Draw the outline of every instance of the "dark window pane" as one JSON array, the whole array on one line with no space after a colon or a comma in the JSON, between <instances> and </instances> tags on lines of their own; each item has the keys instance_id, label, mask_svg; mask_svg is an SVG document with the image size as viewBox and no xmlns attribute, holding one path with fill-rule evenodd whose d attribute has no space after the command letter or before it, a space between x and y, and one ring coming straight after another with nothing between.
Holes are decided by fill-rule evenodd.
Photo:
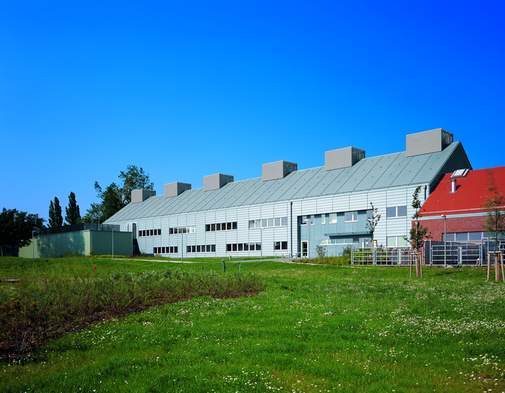
<instances>
[{"instance_id":1,"label":"dark window pane","mask_svg":"<svg viewBox=\"0 0 505 393\"><path fill-rule=\"evenodd\" d=\"M238 251L243 251L243 245L244 244L240 243L238 245Z\"/></svg>"},{"instance_id":2,"label":"dark window pane","mask_svg":"<svg viewBox=\"0 0 505 393\"><path fill-rule=\"evenodd\" d=\"M232 225L232 229L235 230L237 229L237 222L233 222Z\"/></svg>"},{"instance_id":3,"label":"dark window pane","mask_svg":"<svg viewBox=\"0 0 505 393\"><path fill-rule=\"evenodd\" d=\"M244 245L244 251L248 251L249 249L249 245L250 244L246 243Z\"/></svg>"},{"instance_id":4,"label":"dark window pane","mask_svg":"<svg viewBox=\"0 0 505 393\"><path fill-rule=\"evenodd\" d=\"M250 248L251 251L254 251L255 249L255 243L251 243L249 248Z\"/></svg>"},{"instance_id":5,"label":"dark window pane","mask_svg":"<svg viewBox=\"0 0 505 393\"><path fill-rule=\"evenodd\" d=\"M398 209L398 217L406 217L407 215L407 206L399 206Z\"/></svg>"},{"instance_id":6,"label":"dark window pane","mask_svg":"<svg viewBox=\"0 0 505 393\"><path fill-rule=\"evenodd\" d=\"M216 251L216 249L215 245L211 245L211 251L214 252Z\"/></svg>"},{"instance_id":7,"label":"dark window pane","mask_svg":"<svg viewBox=\"0 0 505 393\"><path fill-rule=\"evenodd\" d=\"M215 231L215 224L211 224L211 231Z\"/></svg>"},{"instance_id":8,"label":"dark window pane","mask_svg":"<svg viewBox=\"0 0 505 393\"><path fill-rule=\"evenodd\" d=\"M230 252L232 248L232 245L231 244L227 244L227 252Z\"/></svg>"},{"instance_id":9,"label":"dark window pane","mask_svg":"<svg viewBox=\"0 0 505 393\"><path fill-rule=\"evenodd\" d=\"M280 242L274 242L274 249L276 250L280 250Z\"/></svg>"},{"instance_id":10,"label":"dark window pane","mask_svg":"<svg viewBox=\"0 0 505 393\"><path fill-rule=\"evenodd\" d=\"M232 247L233 251L237 251L237 244L233 244Z\"/></svg>"},{"instance_id":11,"label":"dark window pane","mask_svg":"<svg viewBox=\"0 0 505 393\"><path fill-rule=\"evenodd\" d=\"M220 231L221 229L221 225L222 224L218 223L216 225L216 231Z\"/></svg>"},{"instance_id":12,"label":"dark window pane","mask_svg":"<svg viewBox=\"0 0 505 393\"><path fill-rule=\"evenodd\" d=\"M282 242L282 250L287 250L287 242Z\"/></svg>"},{"instance_id":13,"label":"dark window pane","mask_svg":"<svg viewBox=\"0 0 505 393\"><path fill-rule=\"evenodd\" d=\"M261 243L256 243L256 250L259 251L261 250Z\"/></svg>"}]
</instances>

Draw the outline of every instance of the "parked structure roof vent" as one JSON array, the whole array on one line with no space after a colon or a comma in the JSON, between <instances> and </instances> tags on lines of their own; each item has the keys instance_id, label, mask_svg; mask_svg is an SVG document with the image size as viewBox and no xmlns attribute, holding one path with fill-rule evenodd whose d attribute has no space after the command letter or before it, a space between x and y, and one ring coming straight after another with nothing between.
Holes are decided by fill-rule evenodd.
<instances>
[{"instance_id":1,"label":"parked structure roof vent","mask_svg":"<svg viewBox=\"0 0 505 393\"><path fill-rule=\"evenodd\" d=\"M140 189L136 190L132 190L131 195L131 203L139 203L144 201L150 197L156 195L156 191L154 190Z\"/></svg>"},{"instance_id":2,"label":"parked structure roof vent","mask_svg":"<svg viewBox=\"0 0 505 393\"><path fill-rule=\"evenodd\" d=\"M234 177L232 175L228 175L217 173L219 174L216 174L204 176L203 181L203 185L204 191L208 191L222 188L226 184L234 181Z\"/></svg>"},{"instance_id":3,"label":"parked structure roof vent","mask_svg":"<svg viewBox=\"0 0 505 393\"><path fill-rule=\"evenodd\" d=\"M354 147L347 147L344 148L328 151L325 152L325 171L344 168L351 167L365 157L365 151Z\"/></svg>"},{"instance_id":4,"label":"parked structure roof vent","mask_svg":"<svg viewBox=\"0 0 505 393\"><path fill-rule=\"evenodd\" d=\"M453 134L446 131L440 128L417 133L406 135L406 156L408 157L437 152L440 152L453 142Z\"/></svg>"},{"instance_id":5,"label":"parked structure roof vent","mask_svg":"<svg viewBox=\"0 0 505 393\"><path fill-rule=\"evenodd\" d=\"M297 165L298 164L282 160L280 161L264 164L262 166L262 180L267 181L277 179L281 179L285 177L292 172L297 171Z\"/></svg>"},{"instance_id":6,"label":"parked structure roof vent","mask_svg":"<svg viewBox=\"0 0 505 393\"><path fill-rule=\"evenodd\" d=\"M178 182L172 182L174 183L169 183L164 185L164 196L165 198L178 196L179 195L185 191L191 189L191 184Z\"/></svg>"}]
</instances>

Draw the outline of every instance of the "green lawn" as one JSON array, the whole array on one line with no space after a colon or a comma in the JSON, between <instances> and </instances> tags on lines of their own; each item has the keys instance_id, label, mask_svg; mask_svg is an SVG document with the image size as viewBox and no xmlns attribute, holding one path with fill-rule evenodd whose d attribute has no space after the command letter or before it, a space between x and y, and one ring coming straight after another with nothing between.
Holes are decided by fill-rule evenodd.
<instances>
[{"instance_id":1,"label":"green lawn","mask_svg":"<svg viewBox=\"0 0 505 393\"><path fill-rule=\"evenodd\" d=\"M165 305L117 320L104 321L76 333L69 334L21 360L0 362L0 391L5 392L117 392L265 392L274 391L297 392L429 392L446 392L505 391L505 309L505 284L487 282L485 269L474 268L452 269L424 269L424 279L410 278L408 268L319 266L273 262L251 261L241 263L241 272L258 274L266 285L265 291L256 296L230 299L197 298L181 303ZM238 272L239 264L227 260L224 274L221 262L179 263L81 258L39 260L0 258L0 276L18 278L70 275L86 277L92 275L94 264L103 275L118 270L138 273L150 270L165 270L167 266L222 275Z\"/></svg>"}]
</instances>

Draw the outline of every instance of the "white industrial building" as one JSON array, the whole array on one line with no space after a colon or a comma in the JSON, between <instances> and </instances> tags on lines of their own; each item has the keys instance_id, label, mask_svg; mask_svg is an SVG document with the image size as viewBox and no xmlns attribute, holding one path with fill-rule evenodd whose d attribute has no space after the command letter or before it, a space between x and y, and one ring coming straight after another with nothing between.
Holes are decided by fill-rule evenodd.
<instances>
[{"instance_id":1,"label":"white industrial building","mask_svg":"<svg viewBox=\"0 0 505 393\"><path fill-rule=\"evenodd\" d=\"M122 231L133 231L134 248L143 253L165 255L172 257L216 257L229 256L235 257L287 255L314 257L316 245L324 245L329 255L339 255L346 246L370 245L371 235L366 226L372 202L382 216L373 236L379 245L394 247L406 245L403 239L411 227L412 207L412 195L417 186L422 186L421 202L425 201L445 174L463 168L472 169L461 142L453 142L453 134L441 129L406 135L406 151L367 158L363 150L350 147L325 152L325 166L297 171L297 164L285 160L262 165L262 177L234 182L233 176L221 174L203 176L203 188L192 189L190 184L177 182L165 184L162 196L151 190L136 190L132 192L132 202L104 223L120 225Z\"/></svg>"}]
</instances>

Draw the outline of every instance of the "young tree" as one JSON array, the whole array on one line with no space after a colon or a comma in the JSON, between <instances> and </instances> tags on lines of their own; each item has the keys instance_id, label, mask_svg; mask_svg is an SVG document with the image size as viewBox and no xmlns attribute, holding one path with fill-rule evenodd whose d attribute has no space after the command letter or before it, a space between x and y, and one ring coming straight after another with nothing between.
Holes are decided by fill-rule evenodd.
<instances>
[{"instance_id":1,"label":"young tree","mask_svg":"<svg viewBox=\"0 0 505 393\"><path fill-rule=\"evenodd\" d=\"M503 194L499 192L496 186L492 169L488 169L488 182L489 186L485 189L493 194L490 196L486 196L486 201L482 206L486 213L486 217L483 225L486 231L491 234L497 251L500 238L505 236L505 198Z\"/></svg>"},{"instance_id":2,"label":"young tree","mask_svg":"<svg viewBox=\"0 0 505 393\"><path fill-rule=\"evenodd\" d=\"M375 229L377 225L380 220L381 216L378 212L378 208L374 208L374 207L371 201L370 203L371 207L371 216L367 218L366 227L370 232L372 237L372 241L373 243Z\"/></svg>"},{"instance_id":3,"label":"young tree","mask_svg":"<svg viewBox=\"0 0 505 393\"><path fill-rule=\"evenodd\" d=\"M79 205L77 205L75 195L73 192L70 192L69 199L69 203L67 208L66 206L66 214L65 218L66 224L70 225L74 224L79 223L81 218L80 216L80 212Z\"/></svg>"},{"instance_id":4,"label":"young tree","mask_svg":"<svg viewBox=\"0 0 505 393\"><path fill-rule=\"evenodd\" d=\"M9 209L3 208L2 214L0 212L0 255L3 256L5 247L9 246L15 249L30 244L32 236L32 231L43 226L44 219L40 218L35 214L29 214L26 212L17 211L16 209Z\"/></svg>"},{"instance_id":5,"label":"young tree","mask_svg":"<svg viewBox=\"0 0 505 393\"><path fill-rule=\"evenodd\" d=\"M54 204L52 200L50 203L49 212L49 227L56 227L61 226L63 225L62 210L57 197L55 197L54 202Z\"/></svg>"},{"instance_id":6,"label":"young tree","mask_svg":"<svg viewBox=\"0 0 505 393\"><path fill-rule=\"evenodd\" d=\"M415 221L414 224L410 230L410 237L405 239L411 243L412 248L419 252L419 248L423 247L423 239L431 239L431 232L429 232L428 228L421 225L419 221L420 215L419 211L421 207L421 203L419 199L419 195L422 187L418 186L415 191L413 195L412 207L416 210L412 218Z\"/></svg>"},{"instance_id":7,"label":"young tree","mask_svg":"<svg viewBox=\"0 0 505 393\"><path fill-rule=\"evenodd\" d=\"M128 165L126 172L121 171L118 177L122 180L121 184L117 185L113 182L103 191L102 187L96 181L94 186L98 196L102 201L99 205L93 204L84 218L85 222L96 222L99 217L102 223L131 202L131 191L138 189L148 189L152 190L155 184L151 182L148 174L144 172L143 168L139 168L133 165Z\"/></svg>"}]
</instances>

